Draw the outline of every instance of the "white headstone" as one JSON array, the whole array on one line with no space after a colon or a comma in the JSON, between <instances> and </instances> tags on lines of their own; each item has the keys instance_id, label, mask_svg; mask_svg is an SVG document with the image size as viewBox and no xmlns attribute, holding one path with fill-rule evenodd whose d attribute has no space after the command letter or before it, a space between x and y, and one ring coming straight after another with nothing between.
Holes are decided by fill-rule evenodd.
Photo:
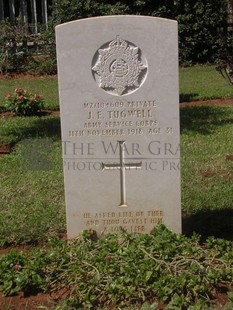
<instances>
[{"instance_id":1,"label":"white headstone","mask_svg":"<svg viewBox=\"0 0 233 310\"><path fill-rule=\"evenodd\" d=\"M121 228L135 232L148 232L158 223L163 223L175 232L181 232L180 176L179 165L179 123L178 70L178 38L176 21L152 17L134 16L111 16L84 19L60 25L56 29L62 131L67 221L68 238L73 238L85 229L92 229L100 233L117 231Z\"/></svg>"}]
</instances>

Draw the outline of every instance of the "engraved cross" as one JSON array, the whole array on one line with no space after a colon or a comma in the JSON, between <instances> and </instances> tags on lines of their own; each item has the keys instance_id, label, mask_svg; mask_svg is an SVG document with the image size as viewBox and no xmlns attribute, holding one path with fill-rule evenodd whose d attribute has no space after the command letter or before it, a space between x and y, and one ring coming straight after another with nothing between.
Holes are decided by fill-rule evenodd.
<instances>
[{"instance_id":1,"label":"engraved cross","mask_svg":"<svg viewBox=\"0 0 233 310\"><path fill-rule=\"evenodd\" d=\"M118 141L119 147L120 162L111 164L109 163L102 163L102 169L105 170L116 170L114 169L120 170L120 193L121 191L120 198L120 203L119 207L128 207L126 200L126 194L125 175L125 170L128 169L141 169L142 165L142 162L134 163L125 163L124 152L124 147L125 141Z\"/></svg>"}]
</instances>

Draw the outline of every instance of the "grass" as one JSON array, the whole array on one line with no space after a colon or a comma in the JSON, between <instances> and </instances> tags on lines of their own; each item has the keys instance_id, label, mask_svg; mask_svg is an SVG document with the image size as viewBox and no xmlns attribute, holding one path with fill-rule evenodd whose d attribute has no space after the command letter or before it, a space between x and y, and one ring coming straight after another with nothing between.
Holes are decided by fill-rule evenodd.
<instances>
[{"instance_id":1,"label":"grass","mask_svg":"<svg viewBox=\"0 0 233 310\"><path fill-rule=\"evenodd\" d=\"M38 243L53 235L65 230L64 191L61 152L60 129L60 121L58 117L14 117L1 120L1 134L5 142L11 139L14 143L20 141L15 147L14 152L7 156L0 157L0 179L1 187L0 208L1 212L0 221L0 246L11 244Z\"/></svg>"},{"instance_id":2,"label":"grass","mask_svg":"<svg viewBox=\"0 0 233 310\"><path fill-rule=\"evenodd\" d=\"M200 100L218 98L233 98L233 87L216 71L215 66L193 66L195 67L180 68L180 100L181 102L185 101ZM13 92L17 88L22 88L36 94L42 94L46 100L45 109L59 109L58 84L56 76L32 77L21 77L12 79L11 77L1 79L0 88L0 106L4 105L5 94Z\"/></svg>"},{"instance_id":3,"label":"grass","mask_svg":"<svg viewBox=\"0 0 233 310\"><path fill-rule=\"evenodd\" d=\"M184 220L184 231L190 231L194 230L203 235L214 235L233 240L233 163L232 159L233 149L233 107L207 106L201 106L199 107L187 107L181 109L181 144L182 150L181 164L182 186L182 208L184 213L192 214L191 218Z\"/></svg>"},{"instance_id":4,"label":"grass","mask_svg":"<svg viewBox=\"0 0 233 310\"><path fill-rule=\"evenodd\" d=\"M60 140L60 121L59 117L49 116L47 117L4 117L0 119L0 143L3 144L11 143L14 144L24 139L32 138L45 137L50 137L55 138Z\"/></svg>"},{"instance_id":5,"label":"grass","mask_svg":"<svg viewBox=\"0 0 233 310\"><path fill-rule=\"evenodd\" d=\"M233 106L197 106L181 108L181 138L182 156L181 160L182 186L183 232L189 236L195 231L202 234L204 240L211 236L223 238L227 240L211 239L201 246L195 237L191 238L175 236L169 233L163 237L147 235L139 238L124 234L117 241L115 236L95 242L81 241L69 245L58 237L65 231L65 204L61 152L60 120L57 116L13 117L0 117L0 144L14 144L13 152L9 155L0 157L0 247L28 244L41 246L28 252L19 254L12 252L5 256L0 256L0 289L9 294L11 290L42 291L57 289L61 286L68 287L71 293L69 297L59 309L93 304L103 309L113 302L121 307L135 301L135 291L141 304L156 302L150 298L152 290L157 288L152 285L161 285L157 289L157 296L172 309L181 309L181 305L186 309L207 309L216 290L222 284L232 300L232 288L229 284L232 280L232 243L225 240L233 241L233 138ZM213 67L196 67L192 68L181 68L181 89L183 100L202 99L221 97L233 97L233 88L215 72ZM50 98L47 102L47 108L58 108L57 81L55 77L47 78L2 80L0 87L0 98L6 93L17 87L27 88ZM106 262L106 255L110 257L111 263ZM18 269L19 262L23 264L22 269ZM217 89L218 83L222 83L221 89ZM144 308L152 309L152 305ZM170 287L170 292L165 291Z\"/></svg>"},{"instance_id":6,"label":"grass","mask_svg":"<svg viewBox=\"0 0 233 310\"><path fill-rule=\"evenodd\" d=\"M218 98L233 98L233 86L225 79L221 75L215 68L215 66L210 66L204 65L202 66L196 66L184 68L180 68L180 101L204 100Z\"/></svg>"},{"instance_id":7,"label":"grass","mask_svg":"<svg viewBox=\"0 0 233 310\"><path fill-rule=\"evenodd\" d=\"M213 209L222 209L232 207L233 197L233 162L227 158L233 153L232 124L233 126L233 111L232 107L202 106L203 107L196 107L181 109L181 115L182 133L181 137L182 153L182 179L184 192L183 201L183 206L188 212L209 211Z\"/></svg>"},{"instance_id":8,"label":"grass","mask_svg":"<svg viewBox=\"0 0 233 310\"><path fill-rule=\"evenodd\" d=\"M18 143L10 155L0 157L0 181L1 185L0 206L0 242L2 246L9 244L35 243L46 239L47 234L56 234L65 229L65 220L64 201L59 117L48 116L46 117L18 117L4 118L0 120L0 133L1 141ZM233 147L232 133L233 111L233 106L203 106L181 108L181 136L182 156L181 160L182 168L182 206L184 213L189 215L184 221L184 233L190 233L194 230L206 236L210 234L232 240L233 232L232 222L233 218L232 204L233 198L233 163L231 158ZM41 146L45 146L45 155L41 149ZM205 226L206 221L213 224ZM42 157L42 162L37 161Z\"/></svg>"},{"instance_id":9,"label":"grass","mask_svg":"<svg viewBox=\"0 0 233 310\"><path fill-rule=\"evenodd\" d=\"M60 133L60 118L53 116L44 117L4 117L0 119L0 143L15 145L14 152L8 156L0 157L0 177L1 187L0 204L1 208L0 227L0 242L2 246L9 244L35 243L46 239L46 233L56 234L65 229L65 220ZM233 198L233 172L231 156L233 151L232 129L233 111L233 106L203 106L181 108L182 182L182 207L185 217L183 222L184 232L190 234L194 230L206 236L211 234L219 237L230 238L233 234L232 222L233 218L232 204ZM51 151L53 167L46 168L51 159L41 163L41 167L35 164L31 158L37 156L41 154L37 149L37 154L30 154L31 150L39 148L44 142ZM51 89L48 83L56 84L56 77L31 79L19 79L35 89ZM221 81L221 76L210 67L182 68L180 72L189 75L193 72L201 74L204 68L207 72L206 76L213 71ZM9 87L18 87L17 80L4 80L0 87L7 81ZM222 81L227 90L224 96L228 96L228 85L223 79ZM47 188L47 180L52 184L51 188ZM212 225L205 226L206 221L211 222ZM198 86L190 82L194 89ZM56 86L50 93L55 93ZM43 164L47 170L43 171ZM211 91L215 88L212 84ZM25 161L29 163L21 164Z\"/></svg>"}]
</instances>

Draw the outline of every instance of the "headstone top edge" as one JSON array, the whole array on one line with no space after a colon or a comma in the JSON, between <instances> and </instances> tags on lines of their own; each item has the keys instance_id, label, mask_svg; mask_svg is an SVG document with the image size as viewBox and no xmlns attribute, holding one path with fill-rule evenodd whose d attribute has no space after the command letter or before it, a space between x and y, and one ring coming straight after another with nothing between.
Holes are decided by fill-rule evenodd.
<instances>
[{"instance_id":1,"label":"headstone top edge","mask_svg":"<svg viewBox=\"0 0 233 310\"><path fill-rule=\"evenodd\" d=\"M157 20L163 22L168 22L172 23L177 24L177 22L176 20L159 17L150 16L142 15L109 15L107 16L101 16L91 17L79 19L72 21L60 24L55 27L56 30L62 27L77 23L81 23L88 22L93 20L94 21L107 19L110 20L110 19L113 20L118 18L119 19L138 19Z\"/></svg>"}]
</instances>

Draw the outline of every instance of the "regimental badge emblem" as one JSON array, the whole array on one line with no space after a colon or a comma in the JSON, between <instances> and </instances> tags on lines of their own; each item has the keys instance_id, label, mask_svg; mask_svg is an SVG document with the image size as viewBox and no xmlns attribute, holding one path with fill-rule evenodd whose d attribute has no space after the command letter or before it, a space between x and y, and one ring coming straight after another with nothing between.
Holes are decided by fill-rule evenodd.
<instances>
[{"instance_id":1,"label":"regimental badge emblem","mask_svg":"<svg viewBox=\"0 0 233 310\"><path fill-rule=\"evenodd\" d=\"M106 44L99 49L93 59L92 69L93 75L99 87L111 94L120 96L128 94L138 89L144 82L146 78L147 72L147 63L146 59L142 54L141 50L130 42L123 40L118 36L116 36L116 39Z\"/></svg>"}]
</instances>

